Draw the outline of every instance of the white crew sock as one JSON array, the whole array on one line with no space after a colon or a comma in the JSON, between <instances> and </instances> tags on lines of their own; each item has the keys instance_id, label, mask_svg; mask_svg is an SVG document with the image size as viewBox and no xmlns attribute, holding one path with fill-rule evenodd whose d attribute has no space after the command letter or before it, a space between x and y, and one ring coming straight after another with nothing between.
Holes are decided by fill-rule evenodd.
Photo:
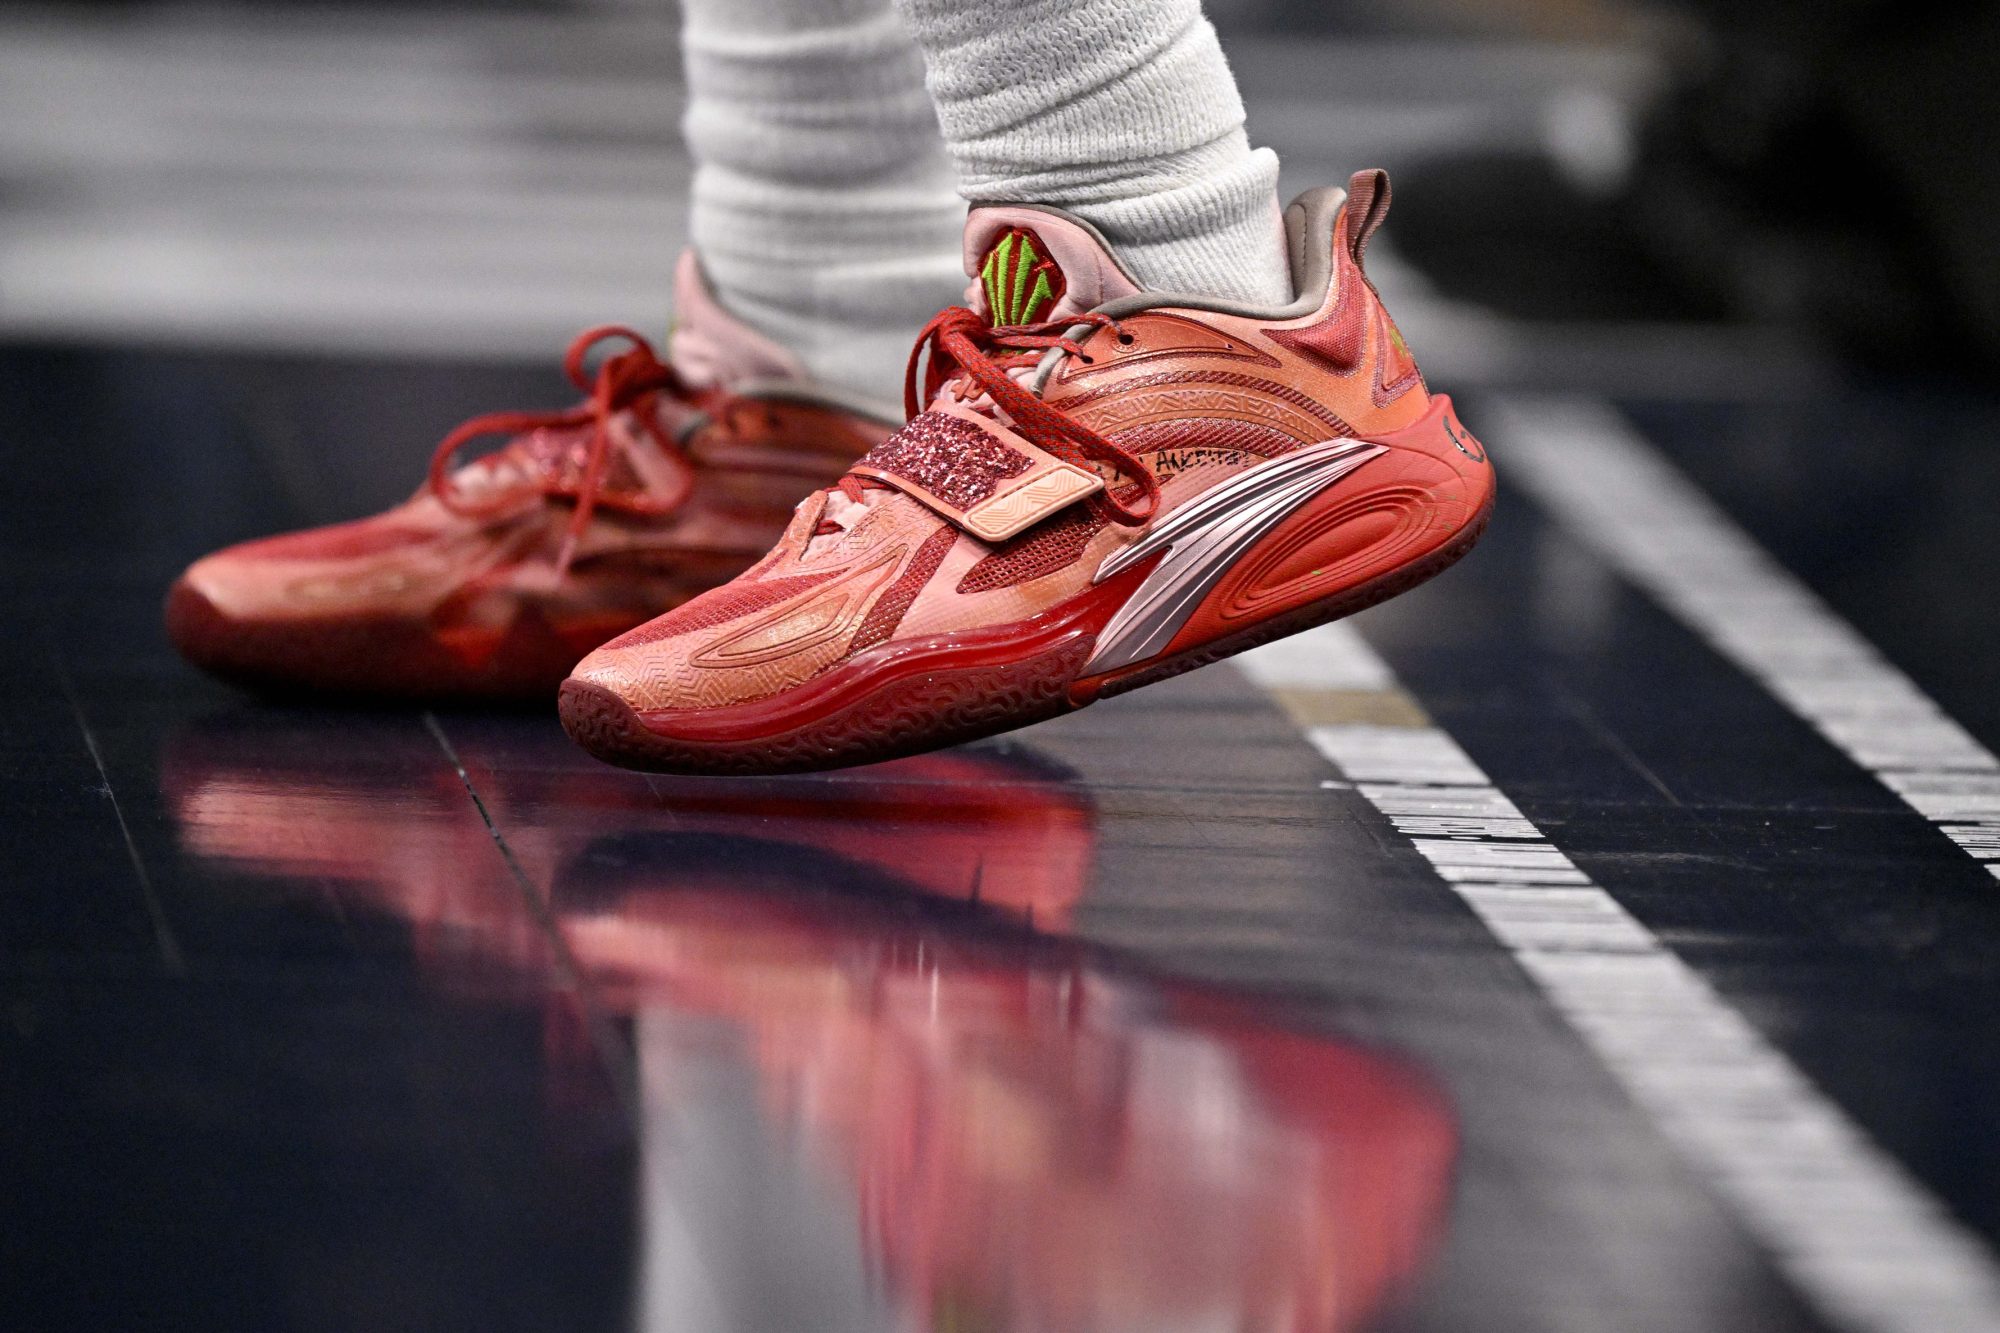
<instances>
[{"instance_id":1,"label":"white crew sock","mask_svg":"<svg viewBox=\"0 0 2000 1333\"><path fill-rule=\"evenodd\" d=\"M904 363L917 329L936 311L961 299L964 287L960 249L964 210L923 83L922 60L884 0L684 0L684 51L690 97L683 129L695 161L690 228L693 244L717 298L727 310L796 353L816 379L899 402Z\"/></svg>"},{"instance_id":2,"label":"white crew sock","mask_svg":"<svg viewBox=\"0 0 2000 1333\"><path fill-rule=\"evenodd\" d=\"M1278 162L1271 150L1248 147L1243 104L1215 33L1193 0L895 0L927 64L927 82L967 200L982 203L1034 203L1058 206L1095 224L1142 286L1280 305L1292 297L1276 188Z\"/></svg>"}]
</instances>

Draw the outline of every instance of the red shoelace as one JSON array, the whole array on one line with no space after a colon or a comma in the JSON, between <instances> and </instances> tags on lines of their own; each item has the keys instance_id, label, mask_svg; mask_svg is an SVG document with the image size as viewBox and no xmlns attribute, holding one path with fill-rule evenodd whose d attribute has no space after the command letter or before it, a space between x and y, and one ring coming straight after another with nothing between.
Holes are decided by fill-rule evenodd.
<instances>
[{"instance_id":1,"label":"red shoelace","mask_svg":"<svg viewBox=\"0 0 2000 1333\"><path fill-rule=\"evenodd\" d=\"M1116 321L1105 315L1085 314L1040 324L993 327L969 307L949 307L933 318L919 334L905 373L905 412L913 420L950 380L960 375L979 387L1032 444L1077 465L1103 464L1132 484L1109 489L1097 498L1117 521L1134 525L1149 521L1159 502L1159 481L1137 458L1064 412L1048 404L1012 377L1009 372L1034 363L1051 348L1059 348L1089 364L1092 359L1066 331L1079 324L1117 330ZM854 501L872 484L850 474L839 486Z\"/></svg>"},{"instance_id":2,"label":"red shoelace","mask_svg":"<svg viewBox=\"0 0 2000 1333\"><path fill-rule=\"evenodd\" d=\"M429 467L428 487L446 509L465 517L485 518L515 505L529 488L547 498L575 503L556 564L557 577L567 573L580 539L599 505L613 440L612 420L626 411L668 455L680 456L679 444L660 426L653 401L662 393L687 400L692 394L671 366L658 358L647 338L624 326L599 326L579 334L566 353L563 369L587 399L582 405L566 410L497 412L474 417L454 429L439 445ZM471 441L488 435L519 436L542 430L572 430L587 426L591 429L583 464L574 481L568 479L571 470L558 464L528 469L540 480L480 501L466 501L454 485L452 465L458 451ZM692 469L684 469L679 489L663 499L642 494L618 496L616 508L640 516L661 516L684 504L692 488ZM605 358L592 378L586 371L586 359L599 343L620 338L632 346Z\"/></svg>"}]
</instances>

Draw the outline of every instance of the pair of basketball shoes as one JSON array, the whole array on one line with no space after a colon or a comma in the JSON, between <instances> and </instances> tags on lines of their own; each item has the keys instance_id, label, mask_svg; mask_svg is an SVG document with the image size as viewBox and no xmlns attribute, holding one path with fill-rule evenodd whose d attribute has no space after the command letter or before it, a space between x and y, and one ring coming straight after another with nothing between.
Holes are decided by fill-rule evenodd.
<instances>
[{"instance_id":1,"label":"pair of basketball shoes","mask_svg":"<svg viewBox=\"0 0 2000 1333\"><path fill-rule=\"evenodd\" d=\"M692 255L680 260L670 361L628 329L594 329L571 347L566 368L587 399L568 412L477 417L445 439L417 496L376 518L238 545L194 563L168 594L168 630L187 658L242 683L388 697L533 698L557 690L563 725L593 755L631 767L690 773L757 773L847 766L908 754L1038 721L1361 609L1420 583L1464 554L1485 527L1495 483L1483 449L1425 382L1362 268L1365 248L1389 208L1387 175L1362 171L1346 188L1309 190L1284 215L1297 299L1277 310L1140 290L1092 227L1053 209L977 206L967 220L968 306L946 309L921 332L907 372L904 421L808 379L794 356L731 318L707 291ZM480 436L507 436L505 447L457 467L459 448ZM600 342L617 348L592 373L586 361Z\"/></svg>"}]
</instances>

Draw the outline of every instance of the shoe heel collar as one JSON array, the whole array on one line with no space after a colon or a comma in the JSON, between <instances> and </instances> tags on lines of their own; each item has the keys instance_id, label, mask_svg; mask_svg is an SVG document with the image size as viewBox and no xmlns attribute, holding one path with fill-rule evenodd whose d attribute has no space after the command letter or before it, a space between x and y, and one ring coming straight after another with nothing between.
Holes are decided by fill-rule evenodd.
<instances>
[{"instance_id":1,"label":"shoe heel collar","mask_svg":"<svg viewBox=\"0 0 2000 1333\"><path fill-rule=\"evenodd\" d=\"M1116 319L1150 309L1172 307L1240 316L1274 323L1305 318L1323 309L1333 278L1336 243L1358 265L1366 245L1386 216L1389 198L1388 173L1373 169L1355 173L1346 189L1329 185L1304 191L1286 208L1283 219L1296 298L1286 306L1271 308L1195 294L1148 291L1101 305L1096 311Z\"/></svg>"}]
</instances>

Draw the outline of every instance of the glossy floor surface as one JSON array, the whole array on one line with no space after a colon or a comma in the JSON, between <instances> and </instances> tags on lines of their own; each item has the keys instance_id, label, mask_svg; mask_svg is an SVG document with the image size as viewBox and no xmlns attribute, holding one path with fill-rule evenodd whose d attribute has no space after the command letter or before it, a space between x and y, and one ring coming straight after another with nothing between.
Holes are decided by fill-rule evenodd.
<instances>
[{"instance_id":1,"label":"glossy floor surface","mask_svg":"<svg viewBox=\"0 0 2000 1333\"><path fill-rule=\"evenodd\" d=\"M1495 454L1504 494L1485 544L1437 583L1339 628L994 741L869 769L770 781L669 780L606 769L570 746L550 715L371 711L260 702L203 679L171 656L158 624L161 589L183 561L226 540L362 511L412 485L433 439L466 412L561 399L552 369L517 357L167 349L81 327L0 347L7 478L0 500L0 1152L0 1324L27 1329L1205 1332L2000 1329L2000 712L1989 532L2000 503L2000 402L1958 386L1865 379L1827 365L1718 377L1743 335L1602 331L1597 359L1518 380L1538 331L1486 325L1489 348L1432 368ZM1643 394L1626 371L1666 347L1686 354Z\"/></svg>"}]
</instances>

